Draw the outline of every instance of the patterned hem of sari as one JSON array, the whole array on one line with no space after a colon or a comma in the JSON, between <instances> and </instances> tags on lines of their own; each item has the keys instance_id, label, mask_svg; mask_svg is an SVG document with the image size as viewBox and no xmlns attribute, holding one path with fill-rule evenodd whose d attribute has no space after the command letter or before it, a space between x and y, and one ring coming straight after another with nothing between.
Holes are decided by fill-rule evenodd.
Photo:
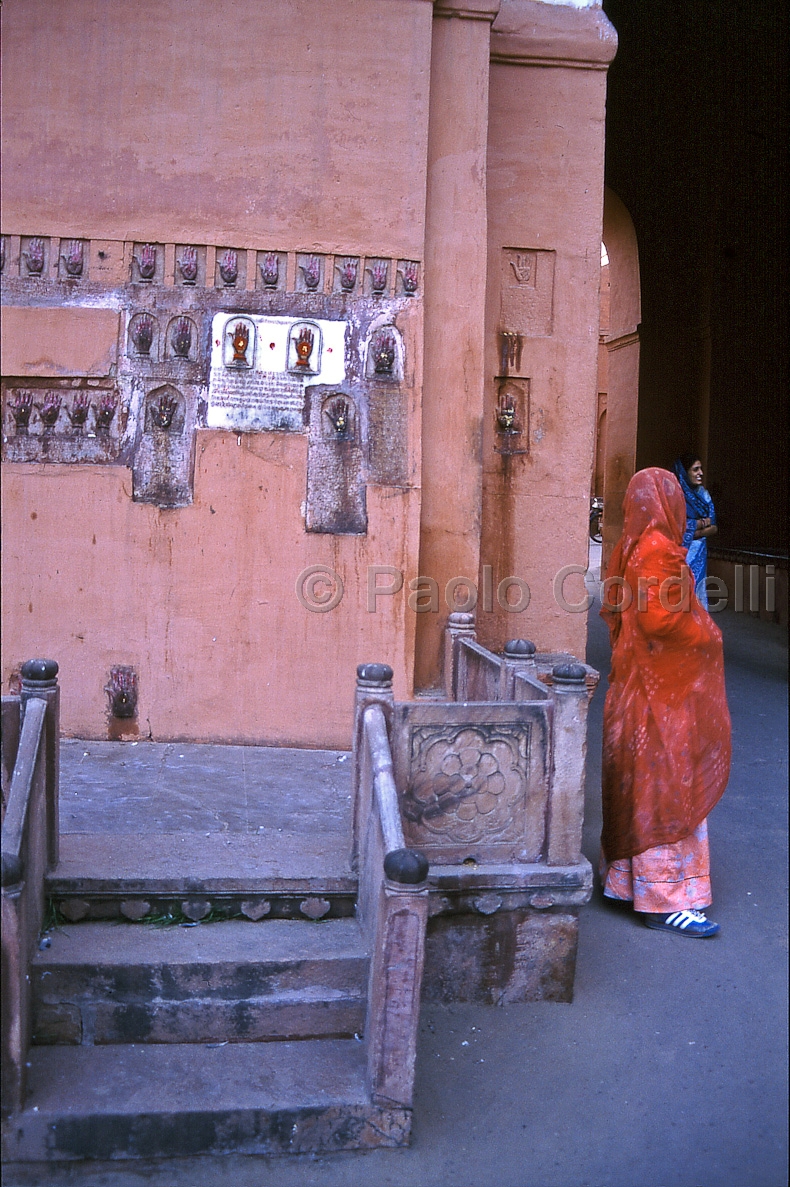
<instances>
[{"instance_id":1,"label":"patterned hem of sari","mask_svg":"<svg viewBox=\"0 0 790 1187\"><path fill-rule=\"evenodd\" d=\"M599 868L604 896L611 898L633 902L635 911L647 913L665 913L676 910L706 907L712 903L707 822L703 821L693 833L677 842L653 847L636 856L608 863L602 853Z\"/></svg>"}]
</instances>

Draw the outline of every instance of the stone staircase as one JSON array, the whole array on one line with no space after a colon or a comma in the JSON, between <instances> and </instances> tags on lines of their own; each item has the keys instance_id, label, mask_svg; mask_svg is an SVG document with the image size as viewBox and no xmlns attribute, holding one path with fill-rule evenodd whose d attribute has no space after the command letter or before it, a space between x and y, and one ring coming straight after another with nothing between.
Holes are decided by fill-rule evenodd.
<instances>
[{"instance_id":1,"label":"stone staircase","mask_svg":"<svg viewBox=\"0 0 790 1187\"><path fill-rule=\"evenodd\" d=\"M391 698L391 669L375 665L359 704L374 703L380 748L367 765L366 808L359 820L364 836L351 871L351 806L345 796L347 829L320 833L306 819L301 833L278 828L271 837L243 834L60 834L58 851L47 860L47 809L57 802L42 757L57 731L31 672L25 700L4 706L6 743L14 750L13 775L4 781L12 827L3 830L4 989L4 1089L3 1158L12 1162L143 1158L226 1153L315 1153L408 1143L427 906L427 862L403 843L384 717L375 704L377 694Z\"/></svg>"},{"instance_id":2,"label":"stone staircase","mask_svg":"<svg viewBox=\"0 0 790 1187\"><path fill-rule=\"evenodd\" d=\"M49 932L50 946L38 951L31 966L33 1010L26 1106L7 1142L6 1157L24 1160L170 1156L231 1151L256 1153L311 1152L403 1143L408 1137L410 1111L373 1105L367 1085L364 1034L370 959L359 924L352 919L230 921L161 927L127 923L77 923Z\"/></svg>"}]
</instances>

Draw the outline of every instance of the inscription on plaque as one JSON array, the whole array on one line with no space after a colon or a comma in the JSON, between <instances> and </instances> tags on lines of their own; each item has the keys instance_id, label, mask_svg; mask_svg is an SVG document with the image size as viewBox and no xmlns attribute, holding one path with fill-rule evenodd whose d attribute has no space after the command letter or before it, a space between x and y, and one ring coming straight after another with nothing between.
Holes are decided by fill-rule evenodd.
<instances>
[{"instance_id":1,"label":"inscription on plaque","mask_svg":"<svg viewBox=\"0 0 790 1187\"><path fill-rule=\"evenodd\" d=\"M209 381L207 427L246 431L286 430L305 431L305 388L308 383L339 384L345 380L345 346L348 323L344 321L306 321L285 317L252 317L221 313L213 318L211 366ZM245 342L240 327L248 328Z\"/></svg>"}]
</instances>

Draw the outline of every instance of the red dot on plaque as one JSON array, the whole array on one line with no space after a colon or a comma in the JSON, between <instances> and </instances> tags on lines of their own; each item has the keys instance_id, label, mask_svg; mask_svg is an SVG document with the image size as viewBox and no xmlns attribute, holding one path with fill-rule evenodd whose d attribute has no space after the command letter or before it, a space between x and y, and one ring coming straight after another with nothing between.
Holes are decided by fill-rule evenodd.
<instances>
[{"instance_id":1,"label":"red dot on plaque","mask_svg":"<svg viewBox=\"0 0 790 1187\"><path fill-rule=\"evenodd\" d=\"M275 349L275 344L276 343L272 342L270 344L270 349Z\"/></svg>"},{"instance_id":2,"label":"red dot on plaque","mask_svg":"<svg viewBox=\"0 0 790 1187\"><path fill-rule=\"evenodd\" d=\"M215 340L215 343L218 347L220 344L220 340Z\"/></svg>"},{"instance_id":3,"label":"red dot on plaque","mask_svg":"<svg viewBox=\"0 0 790 1187\"><path fill-rule=\"evenodd\" d=\"M333 352L333 348L329 347L327 349L327 353L331 353Z\"/></svg>"}]
</instances>

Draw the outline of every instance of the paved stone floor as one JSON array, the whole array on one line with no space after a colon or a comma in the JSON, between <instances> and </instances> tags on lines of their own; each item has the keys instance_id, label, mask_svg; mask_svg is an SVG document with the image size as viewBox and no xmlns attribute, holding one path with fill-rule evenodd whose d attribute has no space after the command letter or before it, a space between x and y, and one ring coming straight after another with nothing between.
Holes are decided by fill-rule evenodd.
<instances>
[{"instance_id":1,"label":"paved stone floor","mask_svg":"<svg viewBox=\"0 0 790 1187\"><path fill-rule=\"evenodd\" d=\"M787 1183L787 696L786 631L746 615L726 613L717 618L725 634L728 692L733 719L734 761L729 790L710 818L715 905L710 914L723 925L720 936L700 943L646 930L628 911L606 906L598 895L582 914L575 998L571 1005L544 1003L501 1008L433 1007L423 1010L412 1148L327 1157L190 1159L143 1164L5 1168L5 1186L156 1187L780 1187ZM273 807L252 803L248 797L207 815L202 795L188 809L197 828L266 828ZM599 822L601 688L592 704L585 851L595 864ZM588 659L605 673L608 669L607 639L597 618L592 616ZM308 758L332 781L342 757L314 754ZM175 812L176 794L196 798L175 781L156 809ZM64 828L85 822L78 805L69 824L70 793L64 793ZM135 766L144 744L115 751ZM164 765L176 773L184 748L173 748ZM109 807L124 822L131 803ZM255 762L250 751L231 762Z\"/></svg>"}]
</instances>

